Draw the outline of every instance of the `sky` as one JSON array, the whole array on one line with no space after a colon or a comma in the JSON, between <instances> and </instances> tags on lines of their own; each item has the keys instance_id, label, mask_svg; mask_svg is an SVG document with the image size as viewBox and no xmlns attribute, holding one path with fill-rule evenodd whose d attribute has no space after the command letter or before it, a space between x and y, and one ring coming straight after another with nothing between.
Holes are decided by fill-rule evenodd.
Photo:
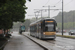
<instances>
[{"instance_id":1,"label":"sky","mask_svg":"<svg viewBox=\"0 0 75 50\"><path fill-rule=\"evenodd\" d=\"M59 10L50 10L50 16L51 18L58 15L59 12L62 12L61 8L62 10L62 0L31 0L31 2L30 2L27 0L26 4L26 8L27 7L29 8L25 11L28 13L24 16L27 16L24 18L28 19L35 18L35 14L34 12L41 10L39 9L48 9L48 6L50 6L50 9L61 9ZM63 0L63 6L64 4L63 8L64 6L63 10L67 12L72 11L70 10L75 10L75 5L74 7L75 3L75 0ZM44 11L46 10L44 10L42 11L42 17L48 17L48 10ZM40 14L41 15L40 11L39 13L36 13L36 15L40 15L38 16L38 18L41 17ZM56 6L54 7L51 6ZM44 6L46 7L43 7ZM38 9L38 10L37 11L37 9Z\"/></svg>"}]
</instances>

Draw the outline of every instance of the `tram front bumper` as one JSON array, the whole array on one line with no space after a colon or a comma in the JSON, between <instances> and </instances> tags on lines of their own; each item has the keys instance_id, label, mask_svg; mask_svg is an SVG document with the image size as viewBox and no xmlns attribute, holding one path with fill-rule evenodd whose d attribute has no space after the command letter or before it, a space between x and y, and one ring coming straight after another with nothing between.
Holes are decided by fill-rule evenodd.
<instances>
[{"instance_id":1,"label":"tram front bumper","mask_svg":"<svg viewBox=\"0 0 75 50\"><path fill-rule=\"evenodd\" d=\"M52 38L50 39L56 38L56 32L43 32L43 38Z\"/></svg>"},{"instance_id":2,"label":"tram front bumper","mask_svg":"<svg viewBox=\"0 0 75 50\"><path fill-rule=\"evenodd\" d=\"M56 38L56 35L43 35L43 38L52 38L50 39L55 38Z\"/></svg>"}]
</instances>

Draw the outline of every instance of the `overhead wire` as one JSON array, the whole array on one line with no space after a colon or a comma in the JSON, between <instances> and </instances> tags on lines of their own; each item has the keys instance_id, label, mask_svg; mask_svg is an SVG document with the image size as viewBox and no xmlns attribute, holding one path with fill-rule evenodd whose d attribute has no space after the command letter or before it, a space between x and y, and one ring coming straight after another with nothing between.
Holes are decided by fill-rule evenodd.
<instances>
[{"instance_id":1,"label":"overhead wire","mask_svg":"<svg viewBox=\"0 0 75 50\"><path fill-rule=\"evenodd\" d=\"M54 5L54 6L60 3L62 1L60 0L55 4ZM48 0L46 4L44 5L49 4L47 3L51 0Z\"/></svg>"},{"instance_id":2,"label":"overhead wire","mask_svg":"<svg viewBox=\"0 0 75 50\"><path fill-rule=\"evenodd\" d=\"M50 0L48 0L43 6L47 5ZM41 8L42 8L42 7L41 6Z\"/></svg>"},{"instance_id":3,"label":"overhead wire","mask_svg":"<svg viewBox=\"0 0 75 50\"><path fill-rule=\"evenodd\" d=\"M64 5L65 6L71 3L73 0L71 0L71 1Z\"/></svg>"},{"instance_id":4,"label":"overhead wire","mask_svg":"<svg viewBox=\"0 0 75 50\"><path fill-rule=\"evenodd\" d=\"M60 3L62 1L60 0L55 4L54 5L54 6Z\"/></svg>"},{"instance_id":5,"label":"overhead wire","mask_svg":"<svg viewBox=\"0 0 75 50\"><path fill-rule=\"evenodd\" d=\"M71 1L64 5L65 6L66 6L75 0L71 0ZM60 9L60 8L59 7L59 9ZM53 12L54 12L54 11L53 10Z\"/></svg>"},{"instance_id":6,"label":"overhead wire","mask_svg":"<svg viewBox=\"0 0 75 50\"><path fill-rule=\"evenodd\" d=\"M55 4L53 5L55 6L61 2L61 0L60 0ZM47 5L50 0L48 0L46 4L43 5Z\"/></svg>"},{"instance_id":7,"label":"overhead wire","mask_svg":"<svg viewBox=\"0 0 75 50\"><path fill-rule=\"evenodd\" d=\"M55 6L61 2L61 0L60 0L55 4L53 5ZM55 10L52 12L56 11L58 10Z\"/></svg>"},{"instance_id":8,"label":"overhead wire","mask_svg":"<svg viewBox=\"0 0 75 50\"><path fill-rule=\"evenodd\" d=\"M55 4L53 5L55 6L61 2L62 4L61 0L60 0ZM71 1L64 5L65 6L72 2L73 1L75 0L71 0ZM46 4L44 5L47 5L50 0L48 0ZM54 11L53 10L53 12L54 12Z\"/></svg>"},{"instance_id":9,"label":"overhead wire","mask_svg":"<svg viewBox=\"0 0 75 50\"><path fill-rule=\"evenodd\" d=\"M43 6L47 5L48 4L50 0L48 0Z\"/></svg>"},{"instance_id":10,"label":"overhead wire","mask_svg":"<svg viewBox=\"0 0 75 50\"><path fill-rule=\"evenodd\" d=\"M65 6L72 2L74 0L71 0L71 1L64 5Z\"/></svg>"},{"instance_id":11,"label":"overhead wire","mask_svg":"<svg viewBox=\"0 0 75 50\"><path fill-rule=\"evenodd\" d=\"M50 0L49 0L46 2L47 3L43 5L47 5Z\"/></svg>"}]
</instances>

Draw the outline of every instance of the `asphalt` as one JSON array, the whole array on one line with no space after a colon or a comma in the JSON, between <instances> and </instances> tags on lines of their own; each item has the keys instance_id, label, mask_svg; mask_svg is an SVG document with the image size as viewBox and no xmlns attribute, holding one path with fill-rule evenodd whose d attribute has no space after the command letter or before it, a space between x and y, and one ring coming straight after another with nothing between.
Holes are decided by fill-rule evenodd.
<instances>
[{"instance_id":1,"label":"asphalt","mask_svg":"<svg viewBox=\"0 0 75 50\"><path fill-rule=\"evenodd\" d=\"M9 40L9 41L4 48L4 50L44 50L44 49L32 41L26 37L17 33L18 32L14 32L12 35L12 36Z\"/></svg>"},{"instance_id":2,"label":"asphalt","mask_svg":"<svg viewBox=\"0 0 75 50\"><path fill-rule=\"evenodd\" d=\"M36 43L49 50L64 50L64 48L57 47L55 44L49 43L45 41L41 40L38 39L30 36L29 33L30 32L27 32L22 34L24 35L36 42Z\"/></svg>"},{"instance_id":3,"label":"asphalt","mask_svg":"<svg viewBox=\"0 0 75 50\"><path fill-rule=\"evenodd\" d=\"M22 34L28 37L28 38L33 40L34 41L38 44L42 46L48 50L75 50L75 40L73 39L66 38L58 37L54 40L41 40L33 37L29 35L29 32L26 32Z\"/></svg>"}]
</instances>

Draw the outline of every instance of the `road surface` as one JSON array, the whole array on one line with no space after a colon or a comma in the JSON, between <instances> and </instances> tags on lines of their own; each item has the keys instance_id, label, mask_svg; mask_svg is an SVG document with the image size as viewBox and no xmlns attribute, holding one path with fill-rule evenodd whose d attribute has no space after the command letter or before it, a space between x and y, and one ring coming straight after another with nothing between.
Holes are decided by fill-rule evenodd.
<instances>
[{"instance_id":1,"label":"road surface","mask_svg":"<svg viewBox=\"0 0 75 50\"><path fill-rule=\"evenodd\" d=\"M42 45L43 46L44 46L50 50L75 50L75 39L66 38L60 37L56 37L56 39L54 40L41 40L34 37L31 37L29 34L29 32L24 32L26 33L22 33L24 34L30 38L31 38L35 41ZM27 34L29 35L26 35Z\"/></svg>"},{"instance_id":2,"label":"road surface","mask_svg":"<svg viewBox=\"0 0 75 50\"><path fill-rule=\"evenodd\" d=\"M65 33L63 33L63 35L74 36L75 36L75 35L69 35L69 33L67 32ZM62 35L62 33L58 33L60 32L56 33L58 35Z\"/></svg>"}]
</instances>

